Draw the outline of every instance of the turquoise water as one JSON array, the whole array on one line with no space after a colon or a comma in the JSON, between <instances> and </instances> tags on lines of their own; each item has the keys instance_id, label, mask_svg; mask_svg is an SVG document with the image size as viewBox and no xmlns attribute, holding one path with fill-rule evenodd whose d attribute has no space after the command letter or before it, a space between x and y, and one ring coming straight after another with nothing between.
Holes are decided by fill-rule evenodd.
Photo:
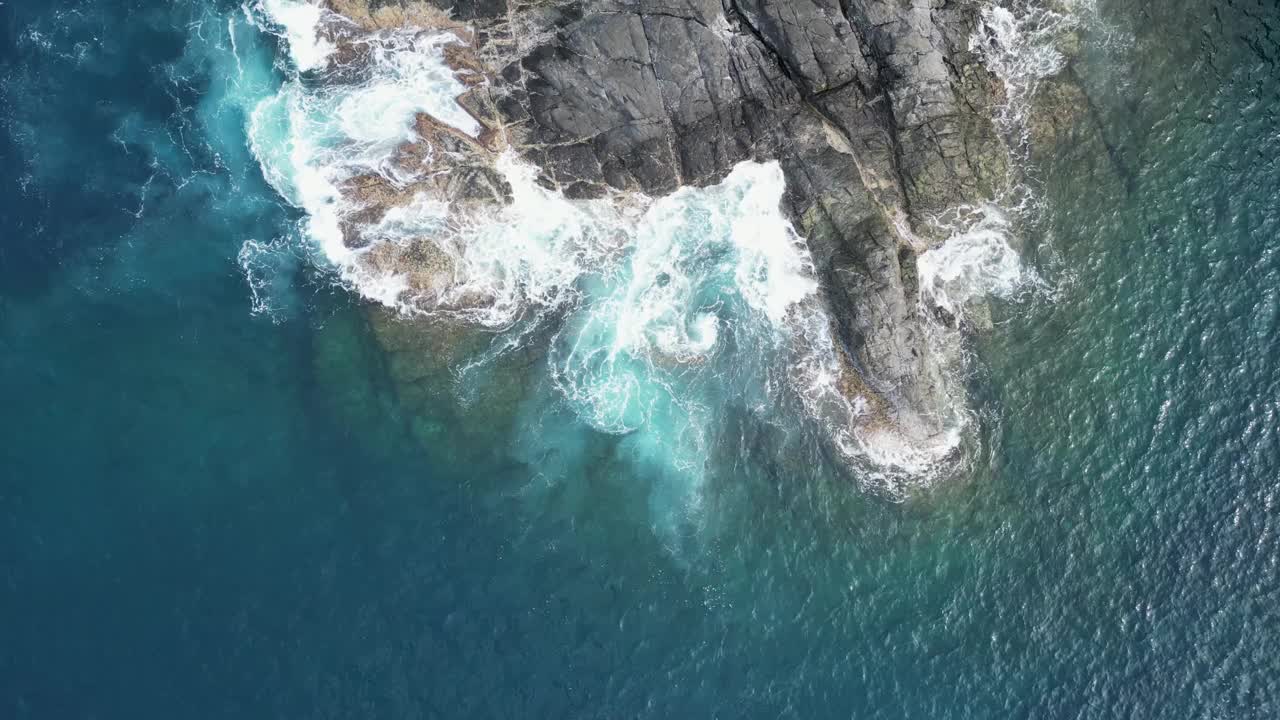
<instances>
[{"instance_id":1,"label":"turquoise water","mask_svg":"<svg viewBox=\"0 0 1280 720\"><path fill-rule=\"evenodd\" d=\"M593 333L593 314L581 312L566 333L535 324L521 349L497 354L482 342L463 357L499 356L456 377L438 339L387 320L334 281L305 241L305 215L272 187L247 143L251 110L291 80L284 50L234 3L7 2L1 6L4 198L0 218L0 712L11 718L312 717L1275 717L1280 710L1279 329L1280 199L1280 10L1265 2L1101 1L1085 17L1077 73L1105 142L1073 141L1037 168L1043 212L1022 231L1025 261L1046 288L994 301L995 328L974 341L968 398L978 412L973 466L894 499L866 483L802 416L799 400L749 394L770 367L763 353L729 384L708 373L670 377L676 392L651 391L663 422L686 422L698 432L609 434L561 385L568 338ZM753 316L723 266L690 290L694 312L647 327L686 329L691 346L706 346L705 308L727 309L716 339L729 343ZM609 378L667 377L623 353ZM605 299L629 292L622 275L581 290ZM701 418L668 403L671 398L717 408ZM610 417L636 423L625 402ZM671 459L692 447L695 467ZM598 362L574 378L600 378Z\"/></svg>"}]
</instances>

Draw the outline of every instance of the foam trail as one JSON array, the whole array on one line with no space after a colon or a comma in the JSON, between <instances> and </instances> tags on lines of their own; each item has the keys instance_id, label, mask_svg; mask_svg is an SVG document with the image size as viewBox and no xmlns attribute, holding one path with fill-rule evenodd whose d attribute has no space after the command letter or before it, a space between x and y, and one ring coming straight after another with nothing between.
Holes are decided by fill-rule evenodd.
<instances>
[{"instance_id":1,"label":"foam trail","mask_svg":"<svg viewBox=\"0 0 1280 720\"><path fill-rule=\"evenodd\" d=\"M558 376L566 395L581 404L584 417L605 432L628 432L642 425L657 401L643 386L670 373L699 376L716 372L714 362L722 349L722 330L736 332L738 342L762 353L780 345L793 334L792 311L815 294L817 287L807 249L779 210L783 177L778 164L742 163L719 186L703 189L684 189L655 202L642 217L628 245L631 249L625 265L603 273L587 292L589 301L580 312L581 321L559 357Z\"/></svg>"},{"instance_id":2,"label":"foam trail","mask_svg":"<svg viewBox=\"0 0 1280 720\"><path fill-rule=\"evenodd\" d=\"M424 112L473 137L479 134L482 126L455 101L466 89L443 60L443 47L459 41L450 33L424 34L407 30L398 30L377 34L362 40L370 49L370 59L376 80L345 97L337 110L345 132L354 140L375 143L415 139L411 133L397 132L388 119L412 119L418 112Z\"/></svg>"},{"instance_id":3,"label":"foam trail","mask_svg":"<svg viewBox=\"0 0 1280 720\"><path fill-rule=\"evenodd\" d=\"M291 247L283 238L267 243L251 239L243 243L237 255L237 260L251 293L251 312L255 315L265 315L276 323L283 322L295 301L291 275L296 267L298 258Z\"/></svg>"}]
</instances>

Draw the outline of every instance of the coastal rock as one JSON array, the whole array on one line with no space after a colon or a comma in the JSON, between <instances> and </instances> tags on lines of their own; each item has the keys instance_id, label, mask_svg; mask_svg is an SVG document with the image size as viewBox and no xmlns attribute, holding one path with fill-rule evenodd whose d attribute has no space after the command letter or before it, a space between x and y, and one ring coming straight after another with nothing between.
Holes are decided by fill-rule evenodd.
<instances>
[{"instance_id":1,"label":"coastal rock","mask_svg":"<svg viewBox=\"0 0 1280 720\"><path fill-rule=\"evenodd\" d=\"M464 169L458 186L435 189L448 197L496 199L502 184L484 173L485 157L501 144L543 170L541 181L572 198L599 198L621 191L663 196L680 187L714 185L742 160L778 160L788 181L785 209L812 248L826 303L836 320L838 350L860 379L844 384L872 394L881 416L918 440L939 433L946 400L938 360L930 356L916 279L916 257L938 240L929 220L949 208L991 201L1009 180L1009 160L992 121L1004 89L969 46L980 18L979 2L967 0L435 0L430 4L381 0L330 0L331 7L368 29L404 21L450 28L465 22L467 47L451 60L462 73L483 73L488 81L473 84L461 102L486 128L482 142L460 141L449 163Z\"/></svg>"},{"instance_id":2,"label":"coastal rock","mask_svg":"<svg viewBox=\"0 0 1280 720\"><path fill-rule=\"evenodd\" d=\"M386 308L372 305L367 315L369 329L385 360L385 373L396 390L397 407L403 410L409 432L428 452L453 464L464 465L478 461L483 452L508 435L522 403L536 385L535 377L544 358L536 346L527 346L499 357L483 370L483 383L473 375L460 376L458 369L487 349L492 337L456 322L440 321L426 323L403 317Z\"/></svg>"}]
</instances>

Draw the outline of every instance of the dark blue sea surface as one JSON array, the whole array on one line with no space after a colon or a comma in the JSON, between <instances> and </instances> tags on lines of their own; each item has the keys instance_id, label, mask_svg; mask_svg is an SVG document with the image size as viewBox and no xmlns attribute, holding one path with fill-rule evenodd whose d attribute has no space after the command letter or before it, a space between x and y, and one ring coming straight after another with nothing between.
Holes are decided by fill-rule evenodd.
<instances>
[{"instance_id":1,"label":"dark blue sea surface","mask_svg":"<svg viewBox=\"0 0 1280 720\"><path fill-rule=\"evenodd\" d=\"M519 375L520 392L502 390L507 364L473 378L518 399L466 403L414 346L387 347L387 321L310 259L297 242L302 215L268 183L248 143L250 110L287 80L280 47L233 1L5 0L0 6L0 671L0 717L18 720L221 718L1008 718L1280 718L1280 8L1269 0L1100 0L1080 5L1079 52L1069 71L1089 93L1088 128L1034 170L1040 214L1023 229L1023 254L1045 287L993 305L994 329L975 338L971 390L982 448L973 467L896 498L871 490L733 408L725 410L715 447L695 518L665 523L664 504L683 492L643 442L597 432L555 403L542 374Z\"/></svg>"}]
</instances>

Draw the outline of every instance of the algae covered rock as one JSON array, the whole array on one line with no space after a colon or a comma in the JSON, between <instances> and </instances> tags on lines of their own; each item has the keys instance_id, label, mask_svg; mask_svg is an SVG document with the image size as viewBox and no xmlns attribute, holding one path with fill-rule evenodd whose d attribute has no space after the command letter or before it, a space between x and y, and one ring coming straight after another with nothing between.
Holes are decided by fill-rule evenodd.
<instances>
[{"instance_id":1,"label":"algae covered rock","mask_svg":"<svg viewBox=\"0 0 1280 720\"><path fill-rule=\"evenodd\" d=\"M381 348L376 342L363 311L358 308L349 308L326 319L312 334L312 369L326 407L336 423L345 429L347 435L378 456L391 457L402 444L406 427L404 415L397 397L397 388L387 373L385 359Z\"/></svg>"},{"instance_id":2,"label":"algae covered rock","mask_svg":"<svg viewBox=\"0 0 1280 720\"><path fill-rule=\"evenodd\" d=\"M481 362L476 361L489 355L495 334L459 322L437 318L430 320L404 316L374 304L365 309L373 336L386 361L387 373L416 440L432 452L450 454L464 461L468 452L483 452L509 440L520 407L534 386L544 356L533 342Z\"/></svg>"}]
</instances>

